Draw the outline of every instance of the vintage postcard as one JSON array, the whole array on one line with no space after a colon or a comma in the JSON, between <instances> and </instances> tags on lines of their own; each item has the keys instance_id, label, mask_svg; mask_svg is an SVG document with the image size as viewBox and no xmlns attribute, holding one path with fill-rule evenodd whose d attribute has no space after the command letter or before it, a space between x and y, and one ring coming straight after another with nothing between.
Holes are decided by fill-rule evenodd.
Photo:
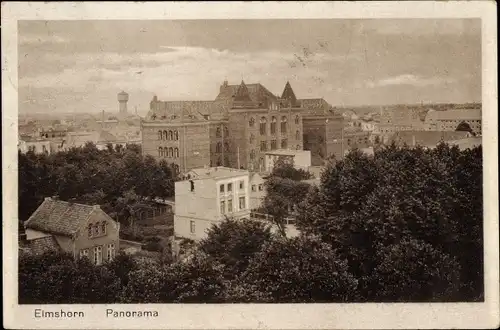
<instances>
[{"instance_id":1,"label":"vintage postcard","mask_svg":"<svg viewBox=\"0 0 500 330\"><path fill-rule=\"evenodd\" d=\"M380 329L497 328L499 324L498 117L496 3L487 1L425 2L116 2L2 2L2 95L4 328L15 329Z\"/></svg>"}]
</instances>

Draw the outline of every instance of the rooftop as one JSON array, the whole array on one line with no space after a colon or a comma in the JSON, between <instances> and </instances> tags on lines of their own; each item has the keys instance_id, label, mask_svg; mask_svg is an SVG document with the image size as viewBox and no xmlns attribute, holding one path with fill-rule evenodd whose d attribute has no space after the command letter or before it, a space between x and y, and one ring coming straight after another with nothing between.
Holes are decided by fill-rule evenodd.
<instances>
[{"instance_id":1,"label":"rooftop","mask_svg":"<svg viewBox=\"0 0 500 330\"><path fill-rule=\"evenodd\" d=\"M471 134L469 132L459 131L401 131L397 132L391 137L390 142L394 141L397 144L401 145L405 144L410 145L418 145L427 147L436 145L442 141L460 140L464 138L468 138Z\"/></svg>"},{"instance_id":2,"label":"rooftop","mask_svg":"<svg viewBox=\"0 0 500 330\"><path fill-rule=\"evenodd\" d=\"M457 109L453 110L449 110L441 111L429 110L425 118L427 120L481 120L481 113L482 113L481 109Z\"/></svg>"},{"instance_id":3,"label":"rooftop","mask_svg":"<svg viewBox=\"0 0 500 330\"><path fill-rule=\"evenodd\" d=\"M289 156L293 156L306 153L310 153L310 151L306 150L285 149L284 149L276 149L278 150L268 151L264 153L267 155L276 155Z\"/></svg>"},{"instance_id":4,"label":"rooftop","mask_svg":"<svg viewBox=\"0 0 500 330\"><path fill-rule=\"evenodd\" d=\"M83 222L86 222L94 210L100 210L99 206L87 205L67 202L47 197L43 202L25 223L25 227L31 229L53 234L57 234L66 236L70 236L77 232Z\"/></svg>"},{"instance_id":5,"label":"rooftop","mask_svg":"<svg viewBox=\"0 0 500 330\"><path fill-rule=\"evenodd\" d=\"M20 247L22 252L30 254L39 255L43 254L47 252L57 252L61 250L59 245L53 236L44 236L46 237L41 237L22 242L20 242Z\"/></svg>"},{"instance_id":6,"label":"rooftop","mask_svg":"<svg viewBox=\"0 0 500 330\"><path fill-rule=\"evenodd\" d=\"M247 175L250 173L246 170L238 169L219 166L220 167L209 167L193 169L187 173L194 179L218 179L234 177L245 175Z\"/></svg>"}]
</instances>

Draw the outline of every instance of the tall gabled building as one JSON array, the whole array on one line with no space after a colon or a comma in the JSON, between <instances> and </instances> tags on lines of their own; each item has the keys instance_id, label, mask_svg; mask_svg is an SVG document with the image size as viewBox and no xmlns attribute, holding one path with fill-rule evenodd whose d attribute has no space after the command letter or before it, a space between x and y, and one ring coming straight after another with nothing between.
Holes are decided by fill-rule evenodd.
<instances>
[{"instance_id":1,"label":"tall gabled building","mask_svg":"<svg viewBox=\"0 0 500 330\"><path fill-rule=\"evenodd\" d=\"M232 85L222 84L220 93L216 99L231 101L228 113L228 120L229 130L232 135L230 139L230 164L234 167L248 169L252 171L264 171L265 152L270 150L285 149L297 149L302 150L303 146L302 139L302 121L301 110L296 101L277 97L260 84L247 85L242 81L240 85ZM286 84L283 95L294 95L289 83Z\"/></svg>"},{"instance_id":2,"label":"tall gabled building","mask_svg":"<svg viewBox=\"0 0 500 330\"><path fill-rule=\"evenodd\" d=\"M173 163L179 171L186 172L193 168L208 166L224 166L259 171L264 170L265 156L266 151L282 149L302 150L306 149L311 151L313 160L317 157L316 163L322 163L325 158L332 154L340 154L342 118L331 110L331 106L324 99L301 100L297 98L290 83L286 83L281 96L275 95L259 83L247 84L243 81L239 84L231 85L224 80L214 101L161 101L154 97L150 104L150 112L142 123L143 153ZM304 145L304 136L308 137L308 144Z\"/></svg>"}]
</instances>

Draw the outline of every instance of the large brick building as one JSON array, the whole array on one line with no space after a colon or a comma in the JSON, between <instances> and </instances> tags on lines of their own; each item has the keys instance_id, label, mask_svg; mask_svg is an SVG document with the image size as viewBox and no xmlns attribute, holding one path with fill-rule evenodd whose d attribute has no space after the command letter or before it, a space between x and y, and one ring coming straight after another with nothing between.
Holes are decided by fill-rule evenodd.
<instances>
[{"instance_id":1,"label":"large brick building","mask_svg":"<svg viewBox=\"0 0 500 330\"><path fill-rule=\"evenodd\" d=\"M205 166L224 166L259 171L264 171L265 152L279 149L310 150L314 165L321 165L325 159L332 155L342 156L342 129L344 125L343 117L333 111L332 107L323 99L298 99L288 81L281 95L275 95L259 83L230 85L225 80L220 87L219 93L213 101L161 101L154 97L150 104L150 111L141 125L143 153L172 163L182 172Z\"/></svg>"},{"instance_id":2,"label":"large brick building","mask_svg":"<svg viewBox=\"0 0 500 330\"><path fill-rule=\"evenodd\" d=\"M159 101L155 96L150 104L150 111L141 125L143 151L144 155L150 155L159 160L164 159L176 166L179 171L186 172L193 168L208 166L224 166L254 170L264 167L264 156L266 151L280 149L303 149L303 134L301 108L289 83L285 87L281 97L275 95L260 84L246 84L242 81L240 85L229 85L226 80L220 87L219 95L212 101Z\"/></svg>"}]
</instances>

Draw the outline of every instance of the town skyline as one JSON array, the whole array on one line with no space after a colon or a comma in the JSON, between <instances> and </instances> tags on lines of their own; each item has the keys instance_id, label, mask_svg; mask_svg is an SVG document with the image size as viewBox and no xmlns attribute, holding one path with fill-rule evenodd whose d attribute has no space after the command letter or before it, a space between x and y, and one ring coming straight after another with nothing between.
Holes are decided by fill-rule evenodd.
<instances>
[{"instance_id":1,"label":"town skyline","mask_svg":"<svg viewBox=\"0 0 500 330\"><path fill-rule=\"evenodd\" d=\"M420 19L390 20L334 20L250 20L170 21L35 21L19 23L19 113L81 113L110 112L117 111L116 94L123 89L130 94L129 111L144 114L148 109L151 98L156 94L160 100L213 100L218 93L219 87L226 78L232 84L259 82L276 94L281 93L286 81L290 81L299 98L323 98L335 107L399 104L460 103L481 102L481 52L480 21L471 19L424 20Z\"/></svg>"}]
</instances>

